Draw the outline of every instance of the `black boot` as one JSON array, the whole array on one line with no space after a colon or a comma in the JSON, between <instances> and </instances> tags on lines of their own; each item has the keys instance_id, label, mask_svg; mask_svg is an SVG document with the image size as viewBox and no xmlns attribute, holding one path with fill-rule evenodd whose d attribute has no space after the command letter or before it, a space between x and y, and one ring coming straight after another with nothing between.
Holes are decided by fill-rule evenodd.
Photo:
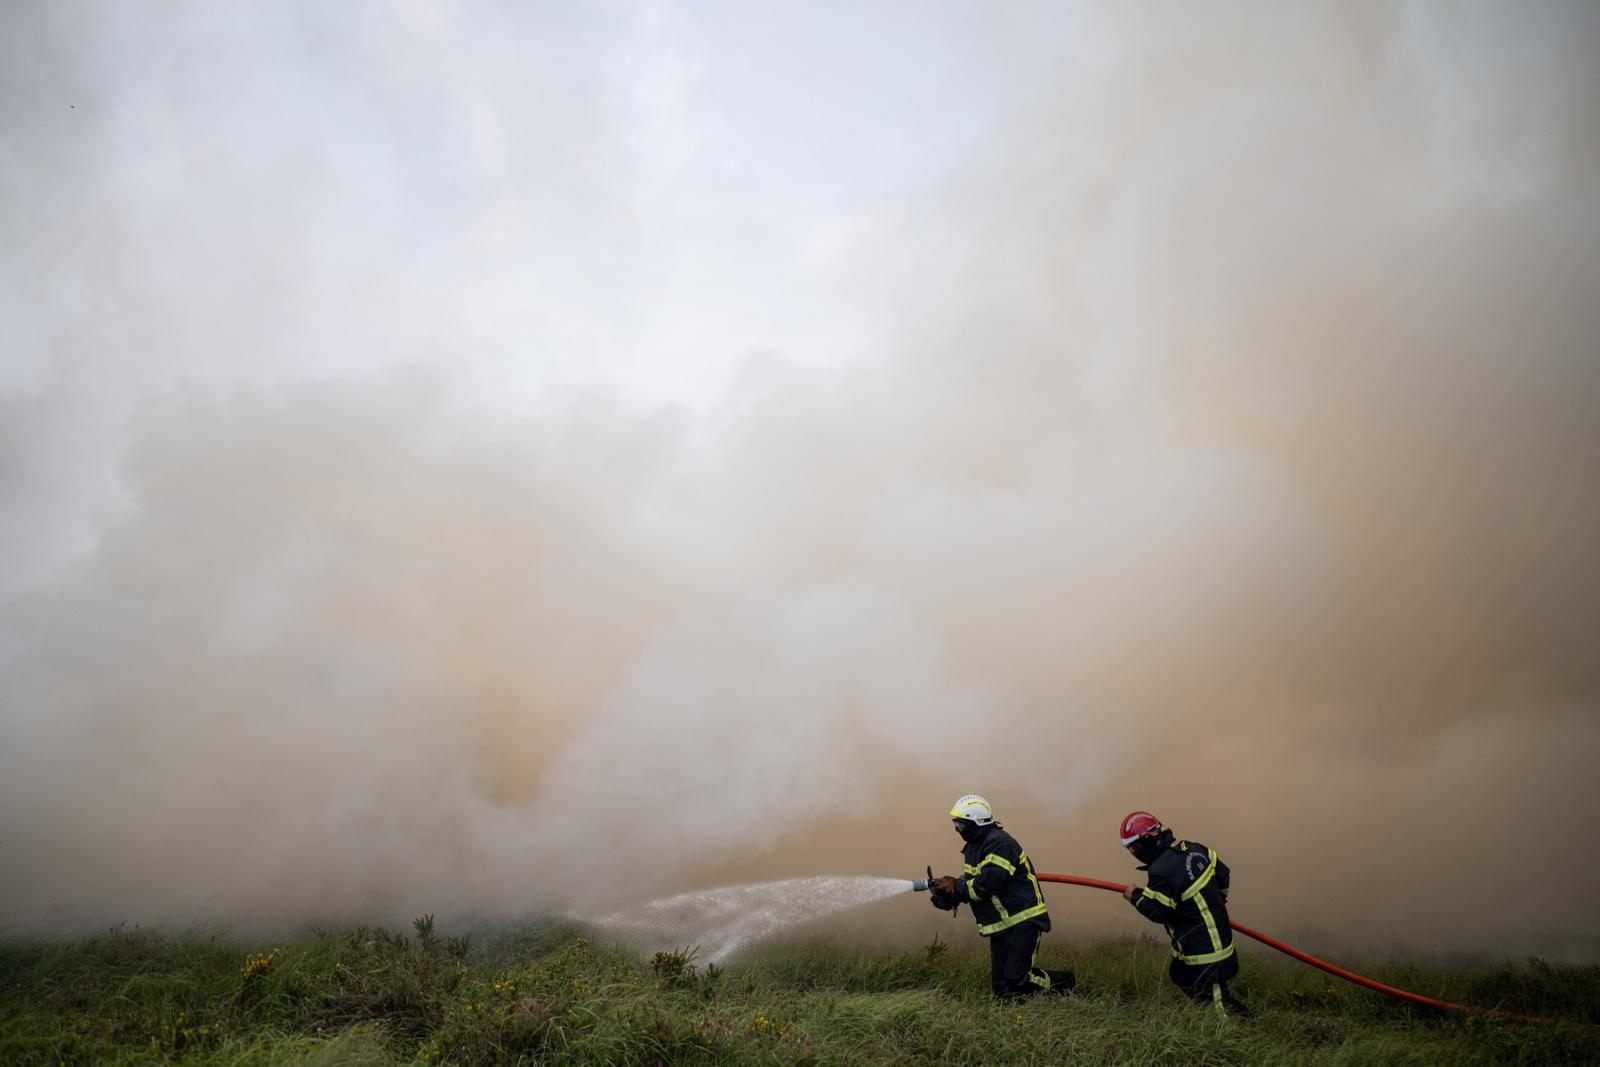
<instances>
[{"instance_id":1,"label":"black boot","mask_svg":"<svg viewBox=\"0 0 1600 1067\"><path fill-rule=\"evenodd\" d=\"M1225 1010L1229 1015L1242 1020L1249 1020L1254 1018L1253 1012L1241 1001L1236 998L1229 990L1227 983L1221 983L1222 1003Z\"/></svg>"},{"instance_id":2,"label":"black boot","mask_svg":"<svg viewBox=\"0 0 1600 1067\"><path fill-rule=\"evenodd\" d=\"M1070 995L1075 991L1077 983L1075 973L1069 969L1062 971L1047 971L1051 984L1047 994L1058 996L1065 996Z\"/></svg>"}]
</instances>

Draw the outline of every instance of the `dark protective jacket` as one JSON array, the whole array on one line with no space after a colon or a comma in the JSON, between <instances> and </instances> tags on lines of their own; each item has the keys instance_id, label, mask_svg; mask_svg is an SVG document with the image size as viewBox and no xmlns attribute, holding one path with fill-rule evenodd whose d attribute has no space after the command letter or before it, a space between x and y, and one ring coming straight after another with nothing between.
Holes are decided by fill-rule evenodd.
<instances>
[{"instance_id":1,"label":"dark protective jacket","mask_svg":"<svg viewBox=\"0 0 1600 1067\"><path fill-rule=\"evenodd\" d=\"M961 883L962 899L970 904L980 935L988 936L1028 921L1035 923L1043 931L1050 930L1050 922L1042 893L1030 861L1015 839L996 823L981 829L963 849L964 875Z\"/></svg>"},{"instance_id":2,"label":"dark protective jacket","mask_svg":"<svg viewBox=\"0 0 1600 1067\"><path fill-rule=\"evenodd\" d=\"M1163 923L1171 939L1173 957L1181 963L1199 966L1215 965L1234 956L1234 945L1226 905L1229 882L1229 869L1208 846L1195 842L1175 840L1146 866L1149 884L1134 895L1134 904L1145 917Z\"/></svg>"}]
</instances>

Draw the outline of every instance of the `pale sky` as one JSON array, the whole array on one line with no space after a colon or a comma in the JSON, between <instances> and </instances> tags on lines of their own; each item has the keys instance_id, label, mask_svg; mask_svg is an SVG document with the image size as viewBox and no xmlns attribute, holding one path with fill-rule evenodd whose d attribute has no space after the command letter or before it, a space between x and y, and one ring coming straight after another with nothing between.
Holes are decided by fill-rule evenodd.
<instances>
[{"instance_id":1,"label":"pale sky","mask_svg":"<svg viewBox=\"0 0 1600 1067\"><path fill-rule=\"evenodd\" d=\"M404 4L32 4L9 9L4 94L6 239L0 258L0 378L43 426L23 476L69 464L70 476L8 494L13 531L50 559L85 537L91 510L105 498L128 412L175 389L425 368L457 395L520 411L536 408L558 390L598 391L632 407L712 406L750 361L835 369L878 358L904 313L895 294L925 251L902 243L924 228L925 203L974 165L1017 109L1036 105L1052 66L1082 48L1072 8L1053 4L998 16L955 5L886 4L757 9L743 5Z\"/></svg>"}]
</instances>

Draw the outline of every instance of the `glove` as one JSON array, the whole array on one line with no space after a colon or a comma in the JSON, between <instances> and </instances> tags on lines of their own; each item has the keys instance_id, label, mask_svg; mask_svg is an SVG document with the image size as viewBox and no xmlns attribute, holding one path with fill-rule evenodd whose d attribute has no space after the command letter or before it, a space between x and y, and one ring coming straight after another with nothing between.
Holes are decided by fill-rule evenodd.
<instances>
[{"instance_id":1,"label":"glove","mask_svg":"<svg viewBox=\"0 0 1600 1067\"><path fill-rule=\"evenodd\" d=\"M961 904L961 898L958 880L953 876L944 876L934 880L929 889L933 905L940 910L953 911Z\"/></svg>"}]
</instances>

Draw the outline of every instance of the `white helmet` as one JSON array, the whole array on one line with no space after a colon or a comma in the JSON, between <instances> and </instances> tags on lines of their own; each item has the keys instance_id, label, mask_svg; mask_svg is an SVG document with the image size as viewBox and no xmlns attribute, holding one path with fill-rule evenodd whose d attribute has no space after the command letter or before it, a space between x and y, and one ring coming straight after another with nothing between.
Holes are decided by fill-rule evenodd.
<instances>
[{"instance_id":1,"label":"white helmet","mask_svg":"<svg viewBox=\"0 0 1600 1067\"><path fill-rule=\"evenodd\" d=\"M956 801L950 812L951 817L970 821L979 826L986 826L992 824L994 819L990 803L981 795L969 794L962 797Z\"/></svg>"}]
</instances>

